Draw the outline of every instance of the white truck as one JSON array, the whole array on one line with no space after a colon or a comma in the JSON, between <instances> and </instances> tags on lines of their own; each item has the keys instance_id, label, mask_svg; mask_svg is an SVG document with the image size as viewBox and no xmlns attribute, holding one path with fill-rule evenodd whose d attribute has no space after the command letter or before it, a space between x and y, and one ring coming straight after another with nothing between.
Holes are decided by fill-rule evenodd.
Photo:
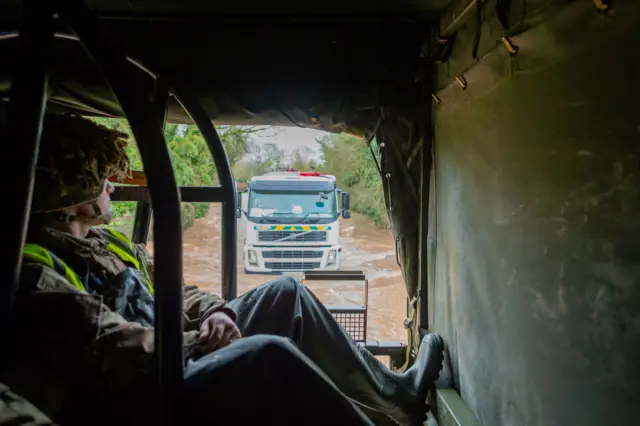
<instances>
[{"instance_id":1,"label":"white truck","mask_svg":"<svg viewBox=\"0 0 640 426\"><path fill-rule=\"evenodd\" d=\"M314 270L338 270L340 265L339 216L349 219L349 193L337 189L335 176L317 172L305 172L289 169L286 171L274 172L254 177L249 181L245 207L241 201L244 197L238 196L238 217L245 216L245 236L243 244L243 255L245 273L271 273L296 272ZM338 193L342 198L342 207L338 208Z\"/></svg>"}]
</instances>

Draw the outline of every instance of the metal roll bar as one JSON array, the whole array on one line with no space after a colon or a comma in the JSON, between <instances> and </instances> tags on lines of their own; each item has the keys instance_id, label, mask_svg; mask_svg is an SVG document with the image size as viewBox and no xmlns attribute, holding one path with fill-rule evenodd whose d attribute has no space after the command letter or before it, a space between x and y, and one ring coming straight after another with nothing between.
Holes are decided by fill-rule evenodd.
<instances>
[{"instance_id":1,"label":"metal roll bar","mask_svg":"<svg viewBox=\"0 0 640 426\"><path fill-rule=\"evenodd\" d=\"M214 126L199 102L189 95L188 91L182 90L174 85L173 90L174 96L200 130L212 155L217 168L222 189L217 195L213 201L222 202L222 228L221 243L223 248L221 257L222 269L222 297L227 300L231 300L237 297L237 251L235 250L237 234L236 220L237 202L236 185L232 175L230 163L222 142ZM224 250L225 247L233 247L233 250Z\"/></svg>"},{"instance_id":2,"label":"metal roll bar","mask_svg":"<svg viewBox=\"0 0 640 426\"><path fill-rule=\"evenodd\" d=\"M182 238L180 200L170 156L158 118L152 103L134 89L131 84L136 78L129 63L121 53L107 42L106 38L99 31L100 25L97 19L80 0L56 0L55 4L61 17L76 34L80 42L99 68L112 90L130 124L138 146L149 184L149 191L154 208L155 264L155 274L154 278L156 322L155 327L156 349L159 371L160 394L164 418L171 424L173 417L172 408L181 392L183 376L183 337Z\"/></svg>"},{"instance_id":3,"label":"metal roll bar","mask_svg":"<svg viewBox=\"0 0 640 426\"><path fill-rule=\"evenodd\" d=\"M11 101L8 109L5 143L11 143L12 149L11 158L23 168L3 167L4 182L13 182L6 187L4 196L13 203L13 208L4 209L9 224L3 232L2 245L2 266L0 273L0 340L6 342L11 333L12 308L19 285L22 256L30 212L39 144L47 95L48 81L46 65L46 55L52 39L53 29L53 14L45 2L27 1L24 8L19 41L20 54L13 76L10 94ZM9 345L1 345L0 367L3 371L6 367L6 358Z\"/></svg>"},{"instance_id":4,"label":"metal roll bar","mask_svg":"<svg viewBox=\"0 0 640 426\"><path fill-rule=\"evenodd\" d=\"M151 204L148 199L143 202L137 203L134 222L135 226L132 233L132 241L136 243L145 244L147 243L152 214ZM158 119L159 126L164 130L166 123L168 98L169 94L163 79L157 78L155 82L155 89L153 101L153 108L154 114Z\"/></svg>"},{"instance_id":5,"label":"metal roll bar","mask_svg":"<svg viewBox=\"0 0 640 426\"><path fill-rule=\"evenodd\" d=\"M68 39L79 41L105 77L130 124L138 145L148 182L150 198L154 208L156 326L155 331L162 416L165 423L172 424L175 419L173 410L181 392L183 376L183 342L182 233L180 211L180 196L162 129L165 116L169 86L146 68L111 45L100 29L99 21L81 0L25 0L23 22L19 37L21 60L13 79L9 115L9 135L15 147L13 158L23 167L19 180L23 185L10 186L10 196L17 207L9 213L13 216L3 242L4 279L0 285L0 317L3 334L11 331L9 323L14 297L19 287L20 269L32 196L35 170L46 97L47 81L45 60L53 36L54 14L58 14L77 36ZM213 125L200 105L185 92L180 92L180 102L202 132L218 170L222 187L201 188L213 198L208 201L221 201L223 205L223 296L229 300L236 297L236 191L227 155ZM131 63L156 79L156 92L153 103L137 91L135 82L138 78ZM139 229L137 238L145 237ZM11 180L17 180L14 171Z\"/></svg>"}]
</instances>

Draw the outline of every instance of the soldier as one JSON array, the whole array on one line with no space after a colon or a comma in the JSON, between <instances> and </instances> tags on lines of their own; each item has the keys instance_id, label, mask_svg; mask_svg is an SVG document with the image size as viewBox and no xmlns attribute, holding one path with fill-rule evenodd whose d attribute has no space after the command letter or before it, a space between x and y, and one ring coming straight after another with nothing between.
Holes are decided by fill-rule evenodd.
<instances>
[{"instance_id":1,"label":"soldier","mask_svg":"<svg viewBox=\"0 0 640 426\"><path fill-rule=\"evenodd\" d=\"M110 195L115 189L106 178L115 175L123 178L130 170L125 148L127 136L80 117L48 115L44 123L20 293L17 298L20 329L16 343L22 364L30 361L30 367L22 371L45 371L69 392L58 404L37 404L54 419L77 419L99 410L102 419L128 421L133 413L143 416L154 378L154 333L153 262L143 245L135 245L119 232L100 227L111 220ZM293 278L283 277L265 284L230 302L192 286L186 286L184 301L185 382L184 419L187 424L194 421L242 424L273 422L279 424L372 424L357 407L403 424L417 424L426 415L426 391L438 377L442 365L443 339L432 333L424 338L415 364L401 375L390 371L348 335L312 293ZM303 407L307 415L303 421L298 409ZM30 394L22 393L36 403Z\"/></svg>"}]
</instances>

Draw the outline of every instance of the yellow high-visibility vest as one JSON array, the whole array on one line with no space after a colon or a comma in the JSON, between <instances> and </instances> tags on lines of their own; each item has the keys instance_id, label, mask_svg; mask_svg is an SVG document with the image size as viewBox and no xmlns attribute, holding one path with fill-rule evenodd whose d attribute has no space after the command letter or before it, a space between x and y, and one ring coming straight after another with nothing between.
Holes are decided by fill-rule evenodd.
<instances>
[{"instance_id":1,"label":"yellow high-visibility vest","mask_svg":"<svg viewBox=\"0 0 640 426\"><path fill-rule=\"evenodd\" d=\"M134 246L132 241L120 232L106 228L96 228L108 240L107 249L118 257L124 262L143 272L150 293L154 296L154 291L152 283L145 265L136 257ZM55 270L69 281L75 287L82 291L86 291L84 286L77 273L70 268L66 263L59 258L52 252L44 247L33 243L26 243L24 249L23 254L24 258L47 266Z\"/></svg>"}]
</instances>

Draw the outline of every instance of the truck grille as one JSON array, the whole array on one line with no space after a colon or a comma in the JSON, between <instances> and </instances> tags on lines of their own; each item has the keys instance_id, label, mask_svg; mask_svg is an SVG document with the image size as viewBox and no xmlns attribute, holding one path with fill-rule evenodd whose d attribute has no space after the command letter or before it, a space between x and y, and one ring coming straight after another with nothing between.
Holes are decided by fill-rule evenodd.
<instances>
[{"instance_id":1,"label":"truck grille","mask_svg":"<svg viewBox=\"0 0 640 426\"><path fill-rule=\"evenodd\" d=\"M267 241L271 242L279 240L283 238L292 237L285 241L296 242L321 242L327 240L327 233L323 231L259 231L258 237L260 241ZM295 234L297 236L290 237Z\"/></svg>"},{"instance_id":2,"label":"truck grille","mask_svg":"<svg viewBox=\"0 0 640 426\"><path fill-rule=\"evenodd\" d=\"M278 251L263 251L263 258L268 259L318 259L322 258L323 252L321 251L299 250L282 250Z\"/></svg>"},{"instance_id":3,"label":"truck grille","mask_svg":"<svg viewBox=\"0 0 640 426\"><path fill-rule=\"evenodd\" d=\"M320 262L265 262L265 268L276 270L305 270L316 269L320 267Z\"/></svg>"}]
</instances>

